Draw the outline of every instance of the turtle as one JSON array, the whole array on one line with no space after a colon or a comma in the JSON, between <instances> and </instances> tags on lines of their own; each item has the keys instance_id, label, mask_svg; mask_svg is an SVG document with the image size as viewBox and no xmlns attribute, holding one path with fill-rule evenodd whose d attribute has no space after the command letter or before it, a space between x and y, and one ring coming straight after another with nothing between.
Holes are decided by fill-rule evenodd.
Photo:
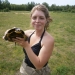
<instances>
[{"instance_id":1,"label":"turtle","mask_svg":"<svg viewBox=\"0 0 75 75\"><path fill-rule=\"evenodd\" d=\"M12 28L7 30L6 30L4 34L3 39L7 41L14 42L13 39L14 37L14 40L17 36L18 37L26 39L24 40L27 41L27 37L22 29L15 27Z\"/></svg>"}]
</instances>

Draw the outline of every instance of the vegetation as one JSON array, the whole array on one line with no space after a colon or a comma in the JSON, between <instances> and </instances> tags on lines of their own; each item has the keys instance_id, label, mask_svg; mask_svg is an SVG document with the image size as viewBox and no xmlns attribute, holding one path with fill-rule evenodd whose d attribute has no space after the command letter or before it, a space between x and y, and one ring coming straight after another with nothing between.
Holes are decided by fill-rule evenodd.
<instances>
[{"instance_id":1,"label":"vegetation","mask_svg":"<svg viewBox=\"0 0 75 75\"><path fill-rule=\"evenodd\" d=\"M50 12L51 18L52 16L53 21L50 26L48 30L49 33L54 37L55 41L55 45L52 56L51 57L49 61L49 65L51 69L51 75L75 75L75 15L74 13L66 12ZM15 46L16 45L12 42L6 42L6 41L2 39L2 35L3 36L5 31L8 29L12 28L13 27L18 27L24 30L29 29L31 28L30 23L30 12L26 11L12 11L10 12L0 12L0 75L17 75L17 74L19 71L20 66L24 57L24 55L23 51L21 47L17 45Z\"/></svg>"},{"instance_id":2,"label":"vegetation","mask_svg":"<svg viewBox=\"0 0 75 75\"><path fill-rule=\"evenodd\" d=\"M41 3L30 2L29 2L26 4L16 5L18 4L9 4L11 3L7 0L2 1L4 0L0 0L0 11L8 12L9 10L22 11L29 11L36 5ZM45 2L42 3L42 4L46 6L50 11L60 11L67 12L71 12L75 13L75 5L74 5L70 6L72 5L60 6L55 5L57 4L52 4L50 7L49 4Z\"/></svg>"}]
</instances>

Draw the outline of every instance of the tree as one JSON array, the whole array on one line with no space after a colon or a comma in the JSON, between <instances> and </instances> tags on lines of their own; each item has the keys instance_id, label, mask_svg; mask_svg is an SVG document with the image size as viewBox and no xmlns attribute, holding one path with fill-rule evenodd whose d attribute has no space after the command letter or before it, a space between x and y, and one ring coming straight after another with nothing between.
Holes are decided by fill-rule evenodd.
<instances>
[{"instance_id":1,"label":"tree","mask_svg":"<svg viewBox=\"0 0 75 75\"><path fill-rule=\"evenodd\" d=\"M27 10L30 11L35 5L35 3L33 2L29 3L29 1L27 5Z\"/></svg>"},{"instance_id":2,"label":"tree","mask_svg":"<svg viewBox=\"0 0 75 75\"><path fill-rule=\"evenodd\" d=\"M48 9L49 11L49 4L45 2L41 3L46 6Z\"/></svg>"},{"instance_id":3,"label":"tree","mask_svg":"<svg viewBox=\"0 0 75 75\"><path fill-rule=\"evenodd\" d=\"M6 8L10 9L10 2L7 0L3 1L2 5L3 3L3 8L5 9Z\"/></svg>"},{"instance_id":4,"label":"tree","mask_svg":"<svg viewBox=\"0 0 75 75\"><path fill-rule=\"evenodd\" d=\"M2 1L0 0L0 11L2 8Z\"/></svg>"},{"instance_id":5,"label":"tree","mask_svg":"<svg viewBox=\"0 0 75 75\"><path fill-rule=\"evenodd\" d=\"M2 5L1 0L0 1L0 10L1 8L1 3Z\"/></svg>"},{"instance_id":6,"label":"tree","mask_svg":"<svg viewBox=\"0 0 75 75\"><path fill-rule=\"evenodd\" d=\"M52 4L51 6L51 10L54 11L56 11L56 4Z\"/></svg>"}]
</instances>

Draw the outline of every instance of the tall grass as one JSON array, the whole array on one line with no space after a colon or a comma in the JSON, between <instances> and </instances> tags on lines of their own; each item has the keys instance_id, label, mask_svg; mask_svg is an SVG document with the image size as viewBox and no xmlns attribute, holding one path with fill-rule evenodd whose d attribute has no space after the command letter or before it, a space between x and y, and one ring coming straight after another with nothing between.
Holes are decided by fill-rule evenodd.
<instances>
[{"instance_id":1,"label":"tall grass","mask_svg":"<svg viewBox=\"0 0 75 75\"><path fill-rule=\"evenodd\" d=\"M75 75L75 15L74 13L60 12L50 12L51 18L52 16L53 21L50 26L48 32L54 37L55 41L55 45L52 56L51 57L49 61L49 65L51 69L51 75ZM0 75L16 75L16 74L19 70L19 68L22 62L23 57L24 59L24 54L22 48L19 46L17 45L15 48L15 44L11 42L7 42L2 39L2 35L3 36L5 31L8 29L12 28L13 27L18 27L24 30L29 29L30 29L30 12L22 11L17 11L13 12L13 11L11 12L0 12Z\"/></svg>"}]
</instances>

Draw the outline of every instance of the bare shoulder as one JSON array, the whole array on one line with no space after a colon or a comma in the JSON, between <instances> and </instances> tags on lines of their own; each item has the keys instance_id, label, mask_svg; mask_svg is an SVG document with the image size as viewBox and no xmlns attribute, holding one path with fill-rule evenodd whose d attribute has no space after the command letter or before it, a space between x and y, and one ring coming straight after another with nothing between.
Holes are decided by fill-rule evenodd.
<instances>
[{"instance_id":1,"label":"bare shoulder","mask_svg":"<svg viewBox=\"0 0 75 75\"><path fill-rule=\"evenodd\" d=\"M48 34L46 38L47 38L49 42L54 42L54 37L48 33L46 34Z\"/></svg>"},{"instance_id":2,"label":"bare shoulder","mask_svg":"<svg viewBox=\"0 0 75 75\"><path fill-rule=\"evenodd\" d=\"M24 31L27 36L30 36L32 32L33 34L34 30L26 30Z\"/></svg>"},{"instance_id":3,"label":"bare shoulder","mask_svg":"<svg viewBox=\"0 0 75 75\"><path fill-rule=\"evenodd\" d=\"M47 32L46 32L42 41L43 41L43 44L48 45L54 45L54 39L52 35L51 35Z\"/></svg>"}]
</instances>

